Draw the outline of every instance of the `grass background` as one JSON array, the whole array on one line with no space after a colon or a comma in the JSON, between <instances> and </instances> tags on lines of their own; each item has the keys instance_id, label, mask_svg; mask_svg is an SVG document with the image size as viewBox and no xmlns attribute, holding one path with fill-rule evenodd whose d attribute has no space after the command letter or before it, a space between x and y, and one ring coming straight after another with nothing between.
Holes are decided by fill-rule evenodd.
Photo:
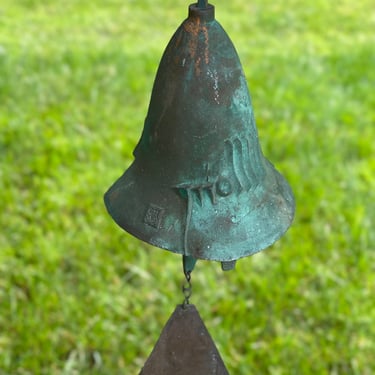
<instances>
[{"instance_id":1,"label":"grass background","mask_svg":"<svg viewBox=\"0 0 375 375\"><path fill-rule=\"evenodd\" d=\"M0 13L0 375L55 374L138 374L168 317L182 298L180 287L182 282L181 257L149 247L121 231L108 216L101 199L104 192L132 161L132 151L141 133L156 69L169 38L188 13L186 1L57 0L1 0ZM297 210L294 225L282 239L266 251L238 262L236 271L222 274L218 263L199 262L193 274L193 298L231 374L350 374L365 375L375 373L375 234L375 94L375 11L372 0L304 1L217 0L217 17L232 39L238 51L249 82L262 147L265 154L287 178L295 191Z\"/></svg>"}]
</instances>

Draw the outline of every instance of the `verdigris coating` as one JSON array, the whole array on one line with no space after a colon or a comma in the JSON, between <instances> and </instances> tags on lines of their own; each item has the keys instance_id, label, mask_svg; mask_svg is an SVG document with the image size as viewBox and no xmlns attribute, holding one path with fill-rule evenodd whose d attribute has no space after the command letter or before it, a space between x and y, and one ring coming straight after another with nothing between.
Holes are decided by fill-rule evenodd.
<instances>
[{"instance_id":1,"label":"verdigris coating","mask_svg":"<svg viewBox=\"0 0 375 375\"><path fill-rule=\"evenodd\" d=\"M105 203L110 214L119 226L140 239L155 246L184 255L184 259L194 267L193 260L198 259L221 261L224 269L232 268L236 259L251 255L271 245L284 234L293 220L295 205L292 192L286 180L263 155L260 146L247 84L239 58L229 37L214 17L214 7L210 4L203 10L195 4L189 7L189 16L177 30L166 48L158 69L141 138L134 151L135 161L105 194Z\"/></svg>"}]
</instances>

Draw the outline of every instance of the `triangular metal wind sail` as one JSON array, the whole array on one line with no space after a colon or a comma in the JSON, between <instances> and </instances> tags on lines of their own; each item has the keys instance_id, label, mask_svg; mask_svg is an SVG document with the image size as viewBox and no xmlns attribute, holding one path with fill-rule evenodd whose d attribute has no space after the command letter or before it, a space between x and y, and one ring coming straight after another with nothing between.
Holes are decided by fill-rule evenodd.
<instances>
[{"instance_id":1,"label":"triangular metal wind sail","mask_svg":"<svg viewBox=\"0 0 375 375\"><path fill-rule=\"evenodd\" d=\"M198 312L194 305L179 305L175 310L165 326L150 356L146 362L140 374L143 375L229 375L217 349Z\"/></svg>"}]
</instances>

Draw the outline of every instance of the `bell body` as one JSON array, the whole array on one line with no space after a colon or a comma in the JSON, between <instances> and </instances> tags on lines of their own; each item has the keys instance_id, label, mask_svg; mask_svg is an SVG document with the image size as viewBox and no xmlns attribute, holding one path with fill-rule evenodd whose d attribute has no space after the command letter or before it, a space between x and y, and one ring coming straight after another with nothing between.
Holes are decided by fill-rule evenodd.
<instances>
[{"instance_id":1,"label":"bell body","mask_svg":"<svg viewBox=\"0 0 375 375\"><path fill-rule=\"evenodd\" d=\"M121 227L138 238L158 247L191 257L226 262L250 255L267 247L276 241L289 227L294 215L294 201L292 192L287 182L263 155L260 147L248 88L240 61L233 45L226 33L214 17L214 8L210 5L204 10L192 4L189 9L189 16L177 30L166 48L158 69L141 138L134 152L135 160L129 168L114 184L105 195L105 203L110 214Z\"/></svg>"}]
</instances>

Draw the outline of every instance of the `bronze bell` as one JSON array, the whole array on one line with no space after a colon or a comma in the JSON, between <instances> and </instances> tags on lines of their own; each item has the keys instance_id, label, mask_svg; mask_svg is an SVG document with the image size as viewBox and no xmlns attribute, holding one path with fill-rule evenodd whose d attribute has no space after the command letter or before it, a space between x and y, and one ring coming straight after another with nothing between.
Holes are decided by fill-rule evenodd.
<instances>
[{"instance_id":1,"label":"bronze bell","mask_svg":"<svg viewBox=\"0 0 375 375\"><path fill-rule=\"evenodd\" d=\"M295 206L292 192L286 180L263 155L259 143L250 96L241 63L233 45L225 31L215 19L213 5L200 6L200 2L189 6L189 16L177 30L168 45L161 60L155 80L150 103L141 138L134 151L135 161L105 194L105 203L110 214L119 226L136 237L155 246L184 255L189 261L192 270L196 259L221 261L224 269L232 268L236 259L251 255L273 244L289 227L293 219Z\"/></svg>"}]
</instances>

